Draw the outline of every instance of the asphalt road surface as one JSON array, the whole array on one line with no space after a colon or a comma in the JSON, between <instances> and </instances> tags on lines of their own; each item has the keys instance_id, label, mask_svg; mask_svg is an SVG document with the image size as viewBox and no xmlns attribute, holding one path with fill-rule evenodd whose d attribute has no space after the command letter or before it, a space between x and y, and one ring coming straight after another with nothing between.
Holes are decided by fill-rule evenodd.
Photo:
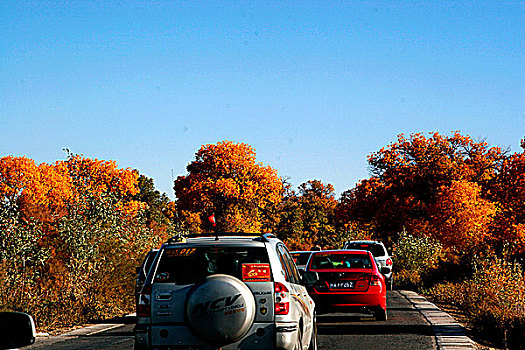
<instances>
[{"instance_id":1,"label":"asphalt road surface","mask_svg":"<svg viewBox=\"0 0 525 350\"><path fill-rule=\"evenodd\" d=\"M406 350L415 349L436 349L436 343L433 330L431 326L414 306L396 291L388 292L388 321L375 321L372 316L365 315L336 313L318 316L318 342L320 350L371 349L402 349ZM112 323L97 325L67 333L56 337L39 337L35 344L24 349L77 350L100 350L104 349L133 350L133 318L116 320Z\"/></svg>"},{"instance_id":2,"label":"asphalt road surface","mask_svg":"<svg viewBox=\"0 0 525 350\"><path fill-rule=\"evenodd\" d=\"M339 313L322 315L318 316L318 343L319 349L335 350L354 349L402 349L407 350L416 349L420 350L429 349L436 349L435 337L431 326L419 312L402 296L397 291L388 292L387 305L388 321L377 321L371 316L355 314L347 314Z\"/></svg>"}]
</instances>

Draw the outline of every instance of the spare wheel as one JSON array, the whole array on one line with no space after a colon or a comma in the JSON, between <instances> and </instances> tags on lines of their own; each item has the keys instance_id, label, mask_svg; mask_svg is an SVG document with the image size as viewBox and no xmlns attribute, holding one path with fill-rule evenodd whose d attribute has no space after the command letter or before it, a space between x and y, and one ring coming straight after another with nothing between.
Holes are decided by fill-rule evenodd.
<instances>
[{"instance_id":1,"label":"spare wheel","mask_svg":"<svg viewBox=\"0 0 525 350\"><path fill-rule=\"evenodd\" d=\"M255 317L255 301L251 290L240 280L230 275L216 274L207 277L204 282L196 286L187 298L186 307L186 315L192 329L198 337L212 344L219 345L225 345L238 341L248 332L252 325Z\"/></svg>"}]
</instances>

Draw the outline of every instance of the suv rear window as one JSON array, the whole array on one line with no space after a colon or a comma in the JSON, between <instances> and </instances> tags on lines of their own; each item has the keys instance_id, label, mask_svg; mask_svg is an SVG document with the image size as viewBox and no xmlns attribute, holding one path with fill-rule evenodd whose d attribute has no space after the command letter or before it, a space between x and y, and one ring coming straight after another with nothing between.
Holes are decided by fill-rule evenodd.
<instances>
[{"instance_id":1,"label":"suv rear window","mask_svg":"<svg viewBox=\"0 0 525 350\"><path fill-rule=\"evenodd\" d=\"M348 243L345 248L345 249L349 249L366 250L371 252L374 257L387 255L382 245L371 243L373 244L365 243Z\"/></svg>"},{"instance_id":2,"label":"suv rear window","mask_svg":"<svg viewBox=\"0 0 525 350\"><path fill-rule=\"evenodd\" d=\"M164 250L154 277L154 283L165 283L190 284L198 282L207 276L213 274L227 274L242 279L242 264L268 264L269 260L267 250L263 247L168 247Z\"/></svg>"},{"instance_id":3,"label":"suv rear window","mask_svg":"<svg viewBox=\"0 0 525 350\"><path fill-rule=\"evenodd\" d=\"M311 269L315 270L320 269L327 269L350 268L356 268L371 269L372 265L371 261L368 255L360 254L337 254L323 253L319 253L314 255L311 265Z\"/></svg>"}]
</instances>

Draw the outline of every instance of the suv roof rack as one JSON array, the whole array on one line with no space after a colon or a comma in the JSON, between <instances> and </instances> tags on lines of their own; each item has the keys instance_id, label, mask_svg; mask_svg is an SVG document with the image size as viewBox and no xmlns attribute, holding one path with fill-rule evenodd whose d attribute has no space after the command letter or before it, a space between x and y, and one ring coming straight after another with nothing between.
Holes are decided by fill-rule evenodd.
<instances>
[{"instance_id":1,"label":"suv roof rack","mask_svg":"<svg viewBox=\"0 0 525 350\"><path fill-rule=\"evenodd\" d=\"M263 242L268 242L268 238L278 238L274 234L270 233L258 233L236 232L219 232L215 233L191 234L178 234L168 239L167 243L169 244L180 243L184 243L187 238L194 238L215 237L215 240L219 240L219 237L233 236L244 237L256 237L253 239Z\"/></svg>"},{"instance_id":2,"label":"suv roof rack","mask_svg":"<svg viewBox=\"0 0 525 350\"><path fill-rule=\"evenodd\" d=\"M263 233L265 234L261 234L257 237L253 239L256 241L267 242L269 242L270 237L271 238L277 238L274 234L270 233Z\"/></svg>"}]
</instances>

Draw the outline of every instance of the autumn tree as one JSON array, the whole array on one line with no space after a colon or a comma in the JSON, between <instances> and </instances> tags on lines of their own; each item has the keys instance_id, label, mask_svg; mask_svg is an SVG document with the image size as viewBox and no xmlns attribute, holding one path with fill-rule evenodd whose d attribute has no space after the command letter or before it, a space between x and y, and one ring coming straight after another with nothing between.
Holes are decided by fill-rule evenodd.
<instances>
[{"instance_id":1,"label":"autumn tree","mask_svg":"<svg viewBox=\"0 0 525 350\"><path fill-rule=\"evenodd\" d=\"M334 240L336 233L334 222L334 211L337 205L337 202L334 195L334 187L330 184L325 184L318 180L310 180L300 185L297 193L290 191L281 204L279 208L279 217L276 231L281 238L286 242L290 249L299 250L308 250L317 245L328 248L336 248Z\"/></svg>"},{"instance_id":2,"label":"autumn tree","mask_svg":"<svg viewBox=\"0 0 525 350\"><path fill-rule=\"evenodd\" d=\"M466 181L453 181L451 185L441 187L434 202L430 204L428 212L430 217L428 226L420 228L420 231L438 240L445 246L449 247L454 246L458 249L464 252L471 252L478 247L487 242L490 237L490 227L496 212L496 204L481 197L481 187L475 183Z\"/></svg>"},{"instance_id":3,"label":"autumn tree","mask_svg":"<svg viewBox=\"0 0 525 350\"><path fill-rule=\"evenodd\" d=\"M19 157L7 156L0 158L0 201L3 206L11 207L16 206L19 211L26 217L37 217L42 220L52 220L64 214L65 204L72 199L74 193L73 188L67 167L61 161L51 165L44 163L36 165L34 161L26 157Z\"/></svg>"},{"instance_id":4,"label":"autumn tree","mask_svg":"<svg viewBox=\"0 0 525 350\"><path fill-rule=\"evenodd\" d=\"M147 205L145 209L145 214L149 225L166 225L173 222L174 224L177 219L175 214L173 216L172 202L165 193L161 193L155 188L153 179L149 178L144 175L140 175L137 181L139 192L132 197L134 200Z\"/></svg>"},{"instance_id":5,"label":"autumn tree","mask_svg":"<svg viewBox=\"0 0 525 350\"><path fill-rule=\"evenodd\" d=\"M263 225L265 213L280 202L283 186L275 169L256 162L255 150L247 144L228 141L223 141L216 144L203 145L195 155L195 159L187 167L188 174L177 178L174 185L178 208L181 212L185 212L187 217L191 217L193 222L200 222L202 230L210 232L213 228L208 223L207 217L214 215L216 222L216 229L220 231L234 231L259 232L264 229Z\"/></svg>"},{"instance_id":6,"label":"autumn tree","mask_svg":"<svg viewBox=\"0 0 525 350\"><path fill-rule=\"evenodd\" d=\"M481 186L479 196L483 197L485 188L496 175L496 169L505 157L505 153L498 147L490 147L485 141L477 142L457 132L450 136L445 136L432 132L428 138L421 134L413 134L407 138L401 134L396 142L372 154L368 159L372 177L362 181L353 189L343 194L341 203L346 220L353 220L372 227L379 237L390 242L396 232L400 232L405 226L410 232L410 228L420 227L422 222L428 222L431 218L431 206L436 206L436 201L443 200L448 192L443 192L445 188L450 188L454 182L468 182ZM473 223L477 221L466 221Z\"/></svg>"},{"instance_id":7,"label":"autumn tree","mask_svg":"<svg viewBox=\"0 0 525 350\"><path fill-rule=\"evenodd\" d=\"M511 254L518 254L525 259L525 138L521 140L522 152L518 152L506 157L504 161L498 169L497 175L490 184L489 196L493 201L497 202L500 209L497 214L493 228L493 237L499 242L499 246L503 248L502 244L507 244Z\"/></svg>"},{"instance_id":8,"label":"autumn tree","mask_svg":"<svg viewBox=\"0 0 525 350\"><path fill-rule=\"evenodd\" d=\"M40 326L69 324L107 316L106 311L113 315L121 313L126 307L130 311L133 306L132 298L122 298L122 294L132 296L134 267L139 264L144 251L159 245L158 236L145 225L140 214L145 204L133 198L139 191L136 170L118 168L115 162L85 158L81 156L69 155L68 159L51 164L43 163L38 165L30 158L6 156L0 159L0 285L0 309L14 309L28 311L38 319Z\"/></svg>"}]
</instances>

